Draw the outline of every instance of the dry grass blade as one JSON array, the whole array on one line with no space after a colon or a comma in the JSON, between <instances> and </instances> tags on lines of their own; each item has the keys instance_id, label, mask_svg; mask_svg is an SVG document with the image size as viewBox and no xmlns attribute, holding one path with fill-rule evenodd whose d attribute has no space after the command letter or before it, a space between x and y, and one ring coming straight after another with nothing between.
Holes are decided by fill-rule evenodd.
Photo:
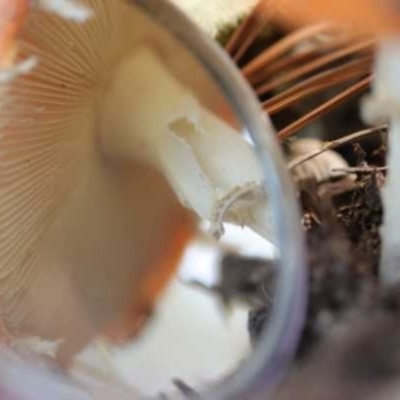
<instances>
[{"instance_id":1,"label":"dry grass blade","mask_svg":"<svg viewBox=\"0 0 400 400\"><path fill-rule=\"evenodd\" d=\"M299 101L309 96L329 88L338 84L343 83L351 79L360 78L369 73L371 69L372 57L366 57L361 59L350 62L342 66L332 68L317 74L280 93L274 97L266 101L262 105L264 110L272 115L284 109L293 105Z\"/></svg>"},{"instance_id":2,"label":"dry grass blade","mask_svg":"<svg viewBox=\"0 0 400 400\"><path fill-rule=\"evenodd\" d=\"M225 47L226 51L230 54L234 61L238 62L240 59L246 52L257 37L261 32L267 23L268 19L273 8L270 4L273 0L268 1L260 1L249 15L244 20L237 29Z\"/></svg>"},{"instance_id":3,"label":"dry grass blade","mask_svg":"<svg viewBox=\"0 0 400 400\"><path fill-rule=\"evenodd\" d=\"M267 49L243 67L242 71L245 76L249 77L253 74L269 65L273 61L288 51L301 42L307 39L312 38L321 33L330 33L335 28L330 24L324 23L297 30L290 34Z\"/></svg>"},{"instance_id":4,"label":"dry grass blade","mask_svg":"<svg viewBox=\"0 0 400 400\"><path fill-rule=\"evenodd\" d=\"M368 40L356 44L352 44L341 49L320 57L313 61L305 64L294 70L288 72L259 87L256 91L257 95L262 95L276 89L280 86L288 83L303 76L316 71L332 63L348 56L363 52L372 52L376 41Z\"/></svg>"},{"instance_id":5,"label":"dry grass blade","mask_svg":"<svg viewBox=\"0 0 400 400\"><path fill-rule=\"evenodd\" d=\"M321 116L325 114L358 93L362 92L368 88L372 80L372 75L365 78L343 91L339 94L321 105L280 131L277 136L279 140L284 140L291 136Z\"/></svg>"},{"instance_id":6,"label":"dry grass blade","mask_svg":"<svg viewBox=\"0 0 400 400\"><path fill-rule=\"evenodd\" d=\"M288 165L288 169L291 170L312 159L329 150L332 150L346 144L361 140L372 135L379 133L386 132L387 130L387 124L383 124L377 126L356 132L330 142L325 143L320 149L312 151L305 155L297 158L291 161Z\"/></svg>"}]
</instances>

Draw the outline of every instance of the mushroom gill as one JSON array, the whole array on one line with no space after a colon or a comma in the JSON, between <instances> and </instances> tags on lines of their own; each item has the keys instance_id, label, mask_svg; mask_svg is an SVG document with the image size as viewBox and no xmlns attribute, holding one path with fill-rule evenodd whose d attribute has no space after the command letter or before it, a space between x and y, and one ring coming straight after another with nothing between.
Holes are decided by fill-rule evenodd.
<instances>
[{"instance_id":1,"label":"mushroom gill","mask_svg":"<svg viewBox=\"0 0 400 400\"><path fill-rule=\"evenodd\" d=\"M112 332L112 337L125 338L134 334L141 321L151 310L156 297L174 270L180 253L194 230L193 217L181 205L193 210L198 217L210 220L218 237L222 232L222 218L263 230L267 224L257 217L267 218L265 196L260 190L261 173L251 147L235 130L213 113L213 109L224 110L224 100L197 62L173 39L124 0L89 0L82 3L93 11L93 16L83 24L66 20L38 8L32 10L21 34L19 45L19 57L36 56L39 64L28 74L19 76L1 89L0 108L0 315L11 334L26 334L55 339L64 338L63 358L67 358L100 332Z\"/></svg>"}]
</instances>

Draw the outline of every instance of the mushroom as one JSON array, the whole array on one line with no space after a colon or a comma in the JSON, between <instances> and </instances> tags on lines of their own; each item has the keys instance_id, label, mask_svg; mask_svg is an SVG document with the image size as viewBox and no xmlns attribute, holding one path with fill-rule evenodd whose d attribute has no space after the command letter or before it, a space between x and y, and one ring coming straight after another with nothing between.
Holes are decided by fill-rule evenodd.
<instances>
[{"instance_id":1,"label":"mushroom","mask_svg":"<svg viewBox=\"0 0 400 400\"><path fill-rule=\"evenodd\" d=\"M293 178L297 183L304 182L312 179L319 183L333 179L341 178L349 175L345 172L340 171L343 169L348 169L349 165L345 159L338 153L332 150L328 150L323 152L317 156L292 168L290 166L295 164L296 160L299 160L312 152L316 152L324 147L324 143L320 140L315 138L303 138L294 140L293 141L290 146L289 167L291 170ZM351 180L355 178L353 175L350 175Z\"/></svg>"},{"instance_id":2,"label":"mushroom","mask_svg":"<svg viewBox=\"0 0 400 400\"><path fill-rule=\"evenodd\" d=\"M246 225L268 237L268 210L265 193L261 190L262 174L252 147L235 128L224 99L197 61L175 40L140 11L123 0L88 0L81 3L93 13L85 23L79 23L48 12L57 1L41 0L36 4L49 6L33 8L19 38L19 58L36 57L39 63L27 74L17 76L1 88L0 104L0 316L10 335L35 335L51 340L64 339L58 355L60 362L66 362L95 336L104 333L118 340L126 340L135 335L153 308L155 300L174 270L183 248L195 230L195 217L209 221L216 237L223 233L223 220Z\"/></svg>"}]
</instances>

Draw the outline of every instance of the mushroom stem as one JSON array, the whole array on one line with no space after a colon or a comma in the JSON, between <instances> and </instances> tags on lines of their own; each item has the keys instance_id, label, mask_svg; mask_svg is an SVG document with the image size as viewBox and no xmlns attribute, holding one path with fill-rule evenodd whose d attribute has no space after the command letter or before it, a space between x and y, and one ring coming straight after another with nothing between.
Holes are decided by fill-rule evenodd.
<instances>
[{"instance_id":1,"label":"mushroom stem","mask_svg":"<svg viewBox=\"0 0 400 400\"><path fill-rule=\"evenodd\" d=\"M399 203L400 193L400 82L399 74L400 68L400 48L399 37L382 41L375 68L376 76L371 97L366 99L362 110L365 118L368 122L379 121L387 118L389 122L389 147L387 161L389 173L383 193L384 221L382 231L382 248L380 272L380 279L384 284L392 285L400 281L400 238L398 224L400 217L400 207Z\"/></svg>"},{"instance_id":2,"label":"mushroom stem","mask_svg":"<svg viewBox=\"0 0 400 400\"><path fill-rule=\"evenodd\" d=\"M195 212L197 216L210 222L212 232L217 239L223 234L223 220L247 226L268 237L267 203L262 189L262 173L252 145L238 132L220 119L214 113L202 106L195 96L174 77L155 50L148 46L138 48L120 64L106 93L102 108L103 121L101 137L105 148L112 149L112 157L121 158L142 158L156 166L166 177L183 205Z\"/></svg>"}]
</instances>

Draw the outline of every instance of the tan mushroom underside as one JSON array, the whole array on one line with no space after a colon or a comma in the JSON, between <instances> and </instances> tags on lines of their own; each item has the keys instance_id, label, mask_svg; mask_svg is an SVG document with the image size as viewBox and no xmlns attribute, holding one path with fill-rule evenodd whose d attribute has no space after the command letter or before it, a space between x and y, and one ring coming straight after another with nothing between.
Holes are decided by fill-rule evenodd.
<instances>
[{"instance_id":1,"label":"tan mushroom underside","mask_svg":"<svg viewBox=\"0 0 400 400\"><path fill-rule=\"evenodd\" d=\"M261 189L262 173L251 145L229 125L238 126L220 92L197 61L167 34L123 0L87 0L85 5L93 11L93 17L83 24L69 22L39 10L33 11L21 38L20 58L37 57L38 65L29 74L20 76L1 89L0 118L0 315L13 334L26 333L55 339L61 337L67 338L66 354L74 353L92 337L105 329L116 337L129 337L142 317L151 309L157 295L173 271L179 254L190 232L191 220L178 201L196 213L198 217L209 220L215 236L223 234L222 220L250 226L265 236L269 235L268 210L265 195Z\"/></svg>"},{"instance_id":2,"label":"tan mushroom underside","mask_svg":"<svg viewBox=\"0 0 400 400\"><path fill-rule=\"evenodd\" d=\"M143 18L119 0L87 1L96 16L84 24L74 24L38 10L33 11L21 38L20 57L36 56L40 64L28 75L20 76L7 87L3 87L0 107L0 307L1 317L12 334L27 333L52 338L66 337L72 348L78 348L128 307L134 313L132 303L144 308L152 305L143 303L143 276L166 254L171 255L175 234L180 235L188 219L165 179L154 169L133 159L110 157L99 142L101 116L98 111L98 103L118 61L142 37L138 32L148 30Z\"/></svg>"}]
</instances>

